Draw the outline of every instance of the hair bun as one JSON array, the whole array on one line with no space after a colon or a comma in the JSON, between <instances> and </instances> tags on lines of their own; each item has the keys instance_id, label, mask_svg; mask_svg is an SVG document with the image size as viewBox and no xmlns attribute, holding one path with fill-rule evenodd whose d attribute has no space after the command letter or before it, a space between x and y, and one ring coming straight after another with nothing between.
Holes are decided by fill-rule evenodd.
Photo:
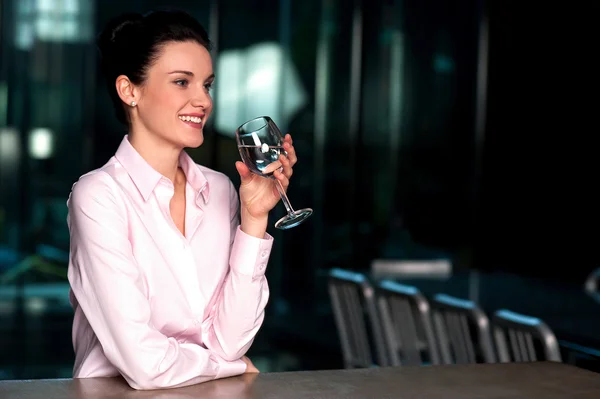
<instances>
[{"instance_id":1,"label":"hair bun","mask_svg":"<svg viewBox=\"0 0 600 399\"><path fill-rule=\"evenodd\" d=\"M99 36L97 41L97 45L101 52L103 57L105 57L115 53L115 50L124 47L127 43L131 43L132 39L136 37L138 32L142 25L144 17L138 13L126 13L112 19L108 22Z\"/></svg>"}]
</instances>

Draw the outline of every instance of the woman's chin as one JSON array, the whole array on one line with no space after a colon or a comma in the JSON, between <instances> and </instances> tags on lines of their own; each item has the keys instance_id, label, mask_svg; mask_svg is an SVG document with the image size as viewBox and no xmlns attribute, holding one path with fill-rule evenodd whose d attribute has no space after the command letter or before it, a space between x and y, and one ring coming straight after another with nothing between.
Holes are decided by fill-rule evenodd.
<instances>
[{"instance_id":1,"label":"woman's chin","mask_svg":"<svg viewBox=\"0 0 600 399\"><path fill-rule=\"evenodd\" d=\"M196 133L195 137L186 137L184 141L184 147L189 148L195 148L199 147L203 144L204 140L203 133L199 132L200 133Z\"/></svg>"}]
</instances>

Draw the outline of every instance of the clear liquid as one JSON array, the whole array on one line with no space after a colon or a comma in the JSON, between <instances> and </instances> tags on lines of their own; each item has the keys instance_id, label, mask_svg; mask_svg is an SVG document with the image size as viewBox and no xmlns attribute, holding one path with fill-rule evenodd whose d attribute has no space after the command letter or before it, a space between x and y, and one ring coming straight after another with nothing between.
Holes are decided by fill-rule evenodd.
<instances>
[{"instance_id":1,"label":"clear liquid","mask_svg":"<svg viewBox=\"0 0 600 399\"><path fill-rule=\"evenodd\" d=\"M272 176L275 171L282 167L281 161L279 160L280 154L285 153L282 146L267 146L245 145L239 145L238 147L242 160L251 171L262 176L268 177Z\"/></svg>"}]
</instances>

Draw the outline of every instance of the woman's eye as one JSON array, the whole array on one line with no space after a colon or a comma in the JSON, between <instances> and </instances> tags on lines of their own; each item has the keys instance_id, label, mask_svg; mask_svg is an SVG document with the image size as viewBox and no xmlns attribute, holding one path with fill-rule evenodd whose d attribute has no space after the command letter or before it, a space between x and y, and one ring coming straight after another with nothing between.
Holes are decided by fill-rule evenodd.
<instances>
[{"instance_id":1,"label":"woman's eye","mask_svg":"<svg viewBox=\"0 0 600 399\"><path fill-rule=\"evenodd\" d=\"M188 82L187 80L183 79L184 80L179 80L175 81L176 84L180 86L185 87L187 86Z\"/></svg>"}]
</instances>

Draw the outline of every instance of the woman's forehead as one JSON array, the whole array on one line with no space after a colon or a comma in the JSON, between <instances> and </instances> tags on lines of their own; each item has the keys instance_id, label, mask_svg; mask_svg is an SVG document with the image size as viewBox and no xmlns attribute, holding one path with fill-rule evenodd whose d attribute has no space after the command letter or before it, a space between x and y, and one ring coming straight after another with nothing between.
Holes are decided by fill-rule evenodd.
<instances>
[{"instance_id":1,"label":"woman's forehead","mask_svg":"<svg viewBox=\"0 0 600 399\"><path fill-rule=\"evenodd\" d=\"M197 42L190 41L188 42L170 42L162 46L161 52L154 65L162 72L170 72L176 70L183 70L192 72L195 75L212 74L212 60L210 54L206 48Z\"/></svg>"}]
</instances>

